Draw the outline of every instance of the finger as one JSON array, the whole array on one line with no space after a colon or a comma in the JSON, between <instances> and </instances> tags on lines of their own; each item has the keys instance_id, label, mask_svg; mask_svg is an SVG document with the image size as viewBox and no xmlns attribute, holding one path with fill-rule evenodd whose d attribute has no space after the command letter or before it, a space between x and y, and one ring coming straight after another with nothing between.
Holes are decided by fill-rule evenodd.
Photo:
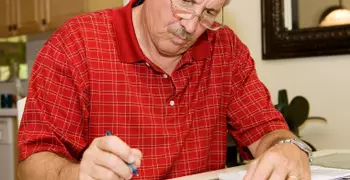
<instances>
[{"instance_id":1,"label":"finger","mask_svg":"<svg viewBox=\"0 0 350 180\"><path fill-rule=\"evenodd\" d=\"M133 164L136 169L140 167L141 165L141 160L137 158L134 164Z\"/></svg>"},{"instance_id":2,"label":"finger","mask_svg":"<svg viewBox=\"0 0 350 180\"><path fill-rule=\"evenodd\" d=\"M107 137L98 138L96 145L99 149L112 153L116 155L126 162L130 163L134 163L136 159L132 154L131 148L123 141L119 138L115 136L105 136Z\"/></svg>"},{"instance_id":3,"label":"finger","mask_svg":"<svg viewBox=\"0 0 350 180\"><path fill-rule=\"evenodd\" d=\"M133 148L131 149L133 156L134 154L137 158L141 160L143 156L142 152L138 149Z\"/></svg>"},{"instance_id":4,"label":"finger","mask_svg":"<svg viewBox=\"0 0 350 180\"><path fill-rule=\"evenodd\" d=\"M143 156L140 150L133 148L131 150L133 155L136 157L135 163L134 164L136 168L140 167L141 165L141 161Z\"/></svg>"},{"instance_id":5,"label":"finger","mask_svg":"<svg viewBox=\"0 0 350 180\"><path fill-rule=\"evenodd\" d=\"M283 166L276 168L272 173L269 179L272 180L283 180L287 179L288 172L287 171Z\"/></svg>"},{"instance_id":6,"label":"finger","mask_svg":"<svg viewBox=\"0 0 350 180\"><path fill-rule=\"evenodd\" d=\"M88 175L87 174L79 173L79 180L95 180L95 179Z\"/></svg>"},{"instance_id":7,"label":"finger","mask_svg":"<svg viewBox=\"0 0 350 180\"><path fill-rule=\"evenodd\" d=\"M301 179L296 176L292 175L291 175L289 176L287 176L289 177L285 179L289 180L299 180Z\"/></svg>"},{"instance_id":8,"label":"finger","mask_svg":"<svg viewBox=\"0 0 350 180\"><path fill-rule=\"evenodd\" d=\"M257 159L255 160L249 164L247 172L244 177L244 180L248 180L252 179L252 176L256 169L256 167L258 163L259 159Z\"/></svg>"},{"instance_id":9,"label":"finger","mask_svg":"<svg viewBox=\"0 0 350 180\"><path fill-rule=\"evenodd\" d=\"M311 180L311 171L309 166L307 167L306 168L301 170L301 172L303 172L301 179L302 180Z\"/></svg>"},{"instance_id":10,"label":"finger","mask_svg":"<svg viewBox=\"0 0 350 180\"><path fill-rule=\"evenodd\" d=\"M301 173L301 178L299 179L304 180L311 180L311 172L310 165L307 157L306 164L305 161L300 163L303 165L299 166L299 170Z\"/></svg>"},{"instance_id":11,"label":"finger","mask_svg":"<svg viewBox=\"0 0 350 180\"><path fill-rule=\"evenodd\" d=\"M272 173L274 169L274 163L271 163L269 158L265 158L265 157L261 159L260 158L258 165L257 163L256 170L254 172L251 177L252 180L265 180L269 179L269 178Z\"/></svg>"},{"instance_id":12,"label":"finger","mask_svg":"<svg viewBox=\"0 0 350 180\"><path fill-rule=\"evenodd\" d=\"M303 180L305 179L301 178L304 170L303 169L303 165L298 162L293 161L289 161L285 167L286 171L287 171L287 175L286 179L289 180Z\"/></svg>"},{"instance_id":13,"label":"finger","mask_svg":"<svg viewBox=\"0 0 350 180\"><path fill-rule=\"evenodd\" d=\"M124 161L122 160L117 156L111 153L104 151L99 151L101 152L96 155L94 162L96 165L101 166L113 172L119 176L125 179L127 179L131 177L132 175L132 173L130 169Z\"/></svg>"},{"instance_id":14,"label":"finger","mask_svg":"<svg viewBox=\"0 0 350 180\"><path fill-rule=\"evenodd\" d=\"M97 180L121 180L121 178L113 172L109 170L104 167L96 165L93 165L91 168L91 177Z\"/></svg>"},{"instance_id":15,"label":"finger","mask_svg":"<svg viewBox=\"0 0 350 180\"><path fill-rule=\"evenodd\" d=\"M298 174L296 170L295 170L290 173L289 174L287 178L285 179L290 180L311 180L311 173L309 167L302 168L304 167L300 166L298 167L300 168L295 168L298 170Z\"/></svg>"}]
</instances>

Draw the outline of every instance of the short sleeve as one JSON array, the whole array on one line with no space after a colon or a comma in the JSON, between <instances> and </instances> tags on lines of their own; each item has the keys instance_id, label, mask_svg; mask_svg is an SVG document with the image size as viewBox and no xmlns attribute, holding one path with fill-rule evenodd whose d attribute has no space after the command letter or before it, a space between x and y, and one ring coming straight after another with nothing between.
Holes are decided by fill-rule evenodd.
<instances>
[{"instance_id":1,"label":"short sleeve","mask_svg":"<svg viewBox=\"0 0 350 180\"><path fill-rule=\"evenodd\" d=\"M19 162L33 154L38 152L47 151L55 153L73 161L79 160L82 152L87 145L87 139L85 139L88 127L88 92L86 83L81 74L79 64L76 60L80 58L77 52L73 52L72 47L62 45L70 38L60 37L56 34L46 42L40 51L35 61L30 79L26 104L19 130L18 139L18 144Z\"/></svg>"},{"instance_id":2,"label":"short sleeve","mask_svg":"<svg viewBox=\"0 0 350 180\"><path fill-rule=\"evenodd\" d=\"M247 147L261 138L268 132L279 129L288 129L286 122L280 112L275 109L271 101L271 98L268 90L265 86L259 79L257 75L254 62L250 55L248 48L236 37L235 38L233 47L235 57L239 62L232 76L232 80L231 97L228 106L228 114L229 118L228 122L229 126L229 131L234 138L244 159L249 159L253 158Z\"/></svg>"}]
</instances>

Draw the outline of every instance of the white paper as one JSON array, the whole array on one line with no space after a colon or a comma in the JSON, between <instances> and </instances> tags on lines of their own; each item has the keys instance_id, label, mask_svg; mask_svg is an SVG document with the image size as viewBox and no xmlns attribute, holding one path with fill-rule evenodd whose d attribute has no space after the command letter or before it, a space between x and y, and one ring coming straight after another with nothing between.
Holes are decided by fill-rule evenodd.
<instances>
[{"instance_id":1,"label":"white paper","mask_svg":"<svg viewBox=\"0 0 350 180\"><path fill-rule=\"evenodd\" d=\"M350 170L337 169L333 168L326 168L312 165L311 168L312 180L329 180L343 177L348 176L350 175ZM243 179L246 172L244 169L244 171L225 173L219 174L219 179L222 180L241 180Z\"/></svg>"}]
</instances>

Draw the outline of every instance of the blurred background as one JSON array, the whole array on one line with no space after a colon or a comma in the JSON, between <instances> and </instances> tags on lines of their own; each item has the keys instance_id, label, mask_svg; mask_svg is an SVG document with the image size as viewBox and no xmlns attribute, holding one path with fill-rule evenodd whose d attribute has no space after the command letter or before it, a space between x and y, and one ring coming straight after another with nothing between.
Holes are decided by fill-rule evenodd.
<instances>
[{"instance_id":1,"label":"blurred background","mask_svg":"<svg viewBox=\"0 0 350 180\"><path fill-rule=\"evenodd\" d=\"M255 59L257 71L260 78L266 85L270 92L274 104L278 104L278 94L281 89L287 89L289 99L300 95L308 99L309 107L308 116L321 116L327 119L327 122L310 120L305 122L298 128L299 134L303 139L308 141L318 149L350 149L350 136L348 132L350 125L350 77L350 55L335 55L285 59L270 61L262 60L262 33L261 6L264 1L250 0L241 1L231 0L230 4L225 8L225 24L234 30L251 51L251 56ZM119 7L128 2L127 0L0 0L0 91L1 97L0 120L0 180L14 180L16 168L16 140L18 123L17 118L18 111L16 105L17 100L26 97L29 76L37 54L41 47L54 31L67 19L76 15L102 9ZM350 0L282 0L284 11L284 22L285 28L291 31L312 28L322 28L350 24L349 12Z\"/></svg>"}]
</instances>

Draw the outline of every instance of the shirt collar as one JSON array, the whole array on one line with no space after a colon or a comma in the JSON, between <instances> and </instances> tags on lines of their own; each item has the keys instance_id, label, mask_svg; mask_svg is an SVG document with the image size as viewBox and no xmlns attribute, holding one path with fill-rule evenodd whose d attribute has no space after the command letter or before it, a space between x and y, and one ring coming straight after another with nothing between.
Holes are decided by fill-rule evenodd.
<instances>
[{"instance_id":1,"label":"shirt collar","mask_svg":"<svg viewBox=\"0 0 350 180\"><path fill-rule=\"evenodd\" d=\"M211 52L210 45L208 38L208 31L205 31L197 40L194 45L190 48L190 53L193 59L196 60L201 60L205 59L210 56Z\"/></svg>"},{"instance_id":2,"label":"shirt collar","mask_svg":"<svg viewBox=\"0 0 350 180\"><path fill-rule=\"evenodd\" d=\"M141 49L137 40L132 20L132 10L133 6L143 1L135 0L131 0L126 6L116 9L114 9L113 14L113 24L116 35L117 48L120 60L120 61L128 63L134 63L140 61L147 59L146 58ZM207 31L200 36L194 45L188 51L194 60L199 60L204 59L210 56L210 46Z\"/></svg>"}]
</instances>

